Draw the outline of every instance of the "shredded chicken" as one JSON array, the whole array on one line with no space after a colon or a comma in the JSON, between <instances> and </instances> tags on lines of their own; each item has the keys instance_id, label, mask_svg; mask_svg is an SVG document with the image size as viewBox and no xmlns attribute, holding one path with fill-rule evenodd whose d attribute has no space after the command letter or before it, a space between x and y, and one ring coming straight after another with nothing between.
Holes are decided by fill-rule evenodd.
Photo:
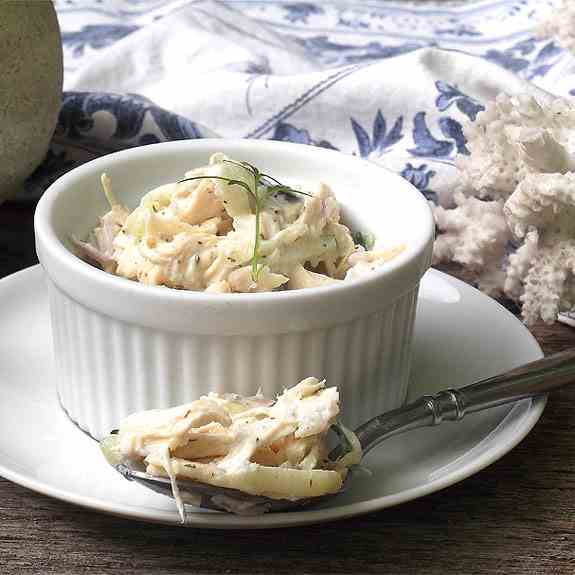
<instances>
[{"instance_id":1,"label":"shredded chicken","mask_svg":"<svg viewBox=\"0 0 575 575\"><path fill-rule=\"evenodd\" d=\"M129 214L129 210L120 204L112 193L110 178L104 173L101 178L101 183L106 197L111 207L110 211L100 218L100 224L94 231L91 241L86 242L73 238L75 244L83 255L88 259L98 264L101 268L110 273L115 273L117 265L114 256L114 241L116 237L122 229Z\"/></svg>"},{"instance_id":2,"label":"shredded chicken","mask_svg":"<svg viewBox=\"0 0 575 575\"><path fill-rule=\"evenodd\" d=\"M215 293L255 292L316 287L358 276L381 265L402 251L404 247L365 253L363 247L356 245L348 228L340 222L340 207L331 189L326 184L319 184L313 193L282 191L267 193L260 215L260 238L257 253L258 270L255 274L253 265L256 224L255 199L244 186L252 184L250 171L220 154L214 154L208 165L188 172L186 178L202 178L163 185L147 193L133 212L121 206L112 195L109 180L104 174L101 182L112 209L103 216L87 242L74 240L83 257L108 272L149 285L161 285L174 288ZM364 265L367 257L370 265Z\"/></svg>"}]
</instances>

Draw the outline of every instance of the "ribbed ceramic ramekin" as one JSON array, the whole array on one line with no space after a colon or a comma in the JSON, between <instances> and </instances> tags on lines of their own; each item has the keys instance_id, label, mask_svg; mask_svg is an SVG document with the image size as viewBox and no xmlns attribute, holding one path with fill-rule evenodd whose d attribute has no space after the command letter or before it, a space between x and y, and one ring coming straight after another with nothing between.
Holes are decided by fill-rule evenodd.
<instances>
[{"instance_id":1,"label":"ribbed ceramic ramekin","mask_svg":"<svg viewBox=\"0 0 575 575\"><path fill-rule=\"evenodd\" d=\"M434 225L428 204L415 188L401 178L372 163L332 151L300 145L266 141L194 140L146 146L105 156L69 172L50 187L39 202L35 217L37 253L48 277L59 398L70 417L97 439L106 434L126 415L137 410L166 407L186 402L212 391L253 394L260 388L271 397L309 375L323 378L340 389L344 421L352 426L382 411L400 406L407 394L412 334L419 280L430 264ZM255 294L210 294L146 286L108 274L82 261L74 253L69 237L85 237L108 207L99 186L100 173L107 172L118 198L133 208L144 193L161 184L179 179L187 170L205 164L211 154L219 151L254 164L288 184L324 181L332 187L343 208L344 219L353 228L374 233L377 247L404 244L407 248L392 261L360 279L312 289Z\"/></svg>"}]
</instances>

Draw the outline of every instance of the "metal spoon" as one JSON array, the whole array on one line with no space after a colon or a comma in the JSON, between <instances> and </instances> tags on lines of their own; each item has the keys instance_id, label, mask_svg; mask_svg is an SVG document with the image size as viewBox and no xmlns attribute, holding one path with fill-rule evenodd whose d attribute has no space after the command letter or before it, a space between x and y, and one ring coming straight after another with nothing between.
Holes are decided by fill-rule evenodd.
<instances>
[{"instance_id":1,"label":"metal spoon","mask_svg":"<svg viewBox=\"0 0 575 575\"><path fill-rule=\"evenodd\" d=\"M507 372L457 389L448 389L432 395L425 395L401 408L376 416L358 427L355 431L363 450L364 455L390 437L416 428L439 425L444 421L459 421L468 414L543 394L575 382L575 351L568 351L538 360ZM336 494L296 500L276 499L248 494L238 490L214 486L180 478L178 485L183 502L197 506L244 515L252 515L270 512L297 509L328 499ZM104 447L104 453L111 465L127 479L135 481L155 491L172 497L172 489L169 479L147 475L143 466L139 467L131 462L111 460ZM336 461L344 451L344 446L340 443L329 453L329 459Z\"/></svg>"}]
</instances>

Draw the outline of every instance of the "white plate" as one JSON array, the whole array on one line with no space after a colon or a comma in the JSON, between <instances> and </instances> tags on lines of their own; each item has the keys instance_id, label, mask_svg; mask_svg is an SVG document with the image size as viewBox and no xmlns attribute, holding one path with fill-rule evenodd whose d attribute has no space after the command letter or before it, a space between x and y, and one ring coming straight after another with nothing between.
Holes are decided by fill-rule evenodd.
<instances>
[{"instance_id":1,"label":"white plate","mask_svg":"<svg viewBox=\"0 0 575 575\"><path fill-rule=\"evenodd\" d=\"M180 524L173 500L122 479L104 460L95 442L69 421L59 406L53 381L49 316L43 272L37 265L0 281L0 398L0 475L35 491L99 511L145 521ZM470 416L460 423L447 423L440 427L415 431L392 439L368 457L365 464L374 472L372 478L357 478L349 491L315 509L253 517L240 517L190 508L187 525L208 528L264 528L306 524L348 517L389 507L444 488L477 472L509 451L527 434L539 418L545 406L545 398L537 398ZM467 285L433 269L427 273L422 284L416 327L411 396L468 383L541 357L541 351L535 340L519 321L498 304Z\"/></svg>"}]
</instances>

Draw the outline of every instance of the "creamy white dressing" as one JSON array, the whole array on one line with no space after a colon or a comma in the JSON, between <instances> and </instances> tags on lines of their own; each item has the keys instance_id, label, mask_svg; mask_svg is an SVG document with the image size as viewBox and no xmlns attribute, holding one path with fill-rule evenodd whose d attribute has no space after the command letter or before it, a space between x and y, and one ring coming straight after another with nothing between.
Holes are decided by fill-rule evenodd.
<instances>
[{"instance_id":1,"label":"creamy white dressing","mask_svg":"<svg viewBox=\"0 0 575 575\"><path fill-rule=\"evenodd\" d=\"M210 178L166 184L148 192L133 212L120 205L112 194L109 178L102 176L102 185L111 206L86 242L74 240L83 257L111 273L150 285L161 285L173 288L216 293L254 292L315 287L359 276L390 260L403 250L403 245L386 250L368 251L355 244L349 229L340 222L340 207L331 189L324 182L302 195L279 192L267 196L260 214L260 243L258 251L258 274L253 274L252 263L254 252L256 218L254 202L245 188L216 178L223 177L250 184L250 173L221 154L213 154L208 165L188 172L185 177L209 176Z\"/></svg>"},{"instance_id":2,"label":"creamy white dressing","mask_svg":"<svg viewBox=\"0 0 575 575\"><path fill-rule=\"evenodd\" d=\"M143 411L130 415L121 422L119 430L119 447L123 457L144 460L151 455L154 460L168 448L173 456L183 455L188 460L210 460L220 469L231 472L235 472L246 469L251 463L264 462L275 455L278 465L288 464L296 468L315 445L321 446L323 437L339 413L339 396L336 388L326 388L324 383L314 378L306 378L294 387L285 391L274 403L260 397L244 398L234 395L220 395L212 393L193 402L169 409ZM290 462L290 456L295 452L298 447L300 456Z\"/></svg>"}]
</instances>

